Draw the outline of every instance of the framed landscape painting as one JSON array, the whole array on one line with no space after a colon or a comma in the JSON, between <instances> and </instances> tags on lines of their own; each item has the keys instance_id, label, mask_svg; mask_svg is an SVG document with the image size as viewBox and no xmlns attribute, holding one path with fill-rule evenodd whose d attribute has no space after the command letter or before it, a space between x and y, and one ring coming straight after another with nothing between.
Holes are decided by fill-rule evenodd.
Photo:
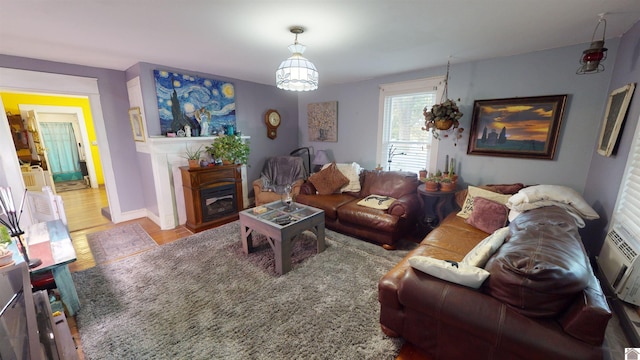
<instances>
[{"instance_id":1,"label":"framed landscape painting","mask_svg":"<svg viewBox=\"0 0 640 360\"><path fill-rule=\"evenodd\" d=\"M474 104L468 150L467 154L509 157L545 159L550 160L554 158L560 126L562 121L567 95L546 96L485 100L476 100Z\"/></svg>"}]
</instances>

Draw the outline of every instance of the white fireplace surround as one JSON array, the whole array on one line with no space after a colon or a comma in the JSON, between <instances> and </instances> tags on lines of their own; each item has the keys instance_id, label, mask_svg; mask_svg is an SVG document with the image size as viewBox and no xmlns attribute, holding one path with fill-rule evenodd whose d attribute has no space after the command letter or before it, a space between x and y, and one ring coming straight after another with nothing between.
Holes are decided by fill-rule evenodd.
<instances>
[{"instance_id":1,"label":"white fireplace surround","mask_svg":"<svg viewBox=\"0 0 640 360\"><path fill-rule=\"evenodd\" d=\"M172 229L186 223L186 212L180 166L188 166L188 162L185 156L185 148L196 149L200 146L204 147L211 144L217 137L186 137L178 138L156 137L147 138L145 142L136 142L136 150L141 153L147 153L150 157L155 187L155 192L158 209L158 215L148 210L146 215L160 226L162 230ZM249 207L247 173L246 164L241 167L242 184L243 208ZM249 136L241 136L244 141L249 140ZM169 193L173 196L165 196Z\"/></svg>"}]
</instances>

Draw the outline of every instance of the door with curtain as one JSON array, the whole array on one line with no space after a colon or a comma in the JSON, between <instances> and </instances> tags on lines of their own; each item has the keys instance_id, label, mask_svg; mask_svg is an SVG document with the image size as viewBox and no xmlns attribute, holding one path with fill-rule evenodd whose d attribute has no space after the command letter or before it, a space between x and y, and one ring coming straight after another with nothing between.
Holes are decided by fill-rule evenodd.
<instances>
[{"instance_id":1,"label":"door with curtain","mask_svg":"<svg viewBox=\"0 0 640 360\"><path fill-rule=\"evenodd\" d=\"M75 134L73 128L72 123L62 122L43 122L39 124L47 155L48 166L53 176L54 182L70 181L83 179L83 175L81 170Z\"/></svg>"}]
</instances>

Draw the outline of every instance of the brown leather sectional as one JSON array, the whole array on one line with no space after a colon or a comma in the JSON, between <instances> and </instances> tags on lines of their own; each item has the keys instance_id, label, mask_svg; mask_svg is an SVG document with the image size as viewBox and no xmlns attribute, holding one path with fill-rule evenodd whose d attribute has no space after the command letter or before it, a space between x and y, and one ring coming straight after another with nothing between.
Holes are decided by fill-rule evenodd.
<instances>
[{"instance_id":1,"label":"brown leather sectional","mask_svg":"<svg viewBox=\"0 0 640 360\"><path fill-rule=\"evenodd\" d=\"M476 290L439 279L412 268L407 261L411 256L421 255L446 260L460 261L476 244L489 235L468 224L453 212L394 268L379 281L380 322L385 333L393 337L402 337L416 346L433 359L601 359L604 335L611 313L598 281L594 275L573 219L566 211L558 207L550 206L523 213L511 223L507 240L489 260L485 267L490 273L489 278Z\"/></svg>"},{"instance_id":2,"label":"brown leather sectional","mask_svg":"<svg viewBox=\"0 0 640 360\"><path fill-rule=\"evenodd\" d=\"M315 188L311 182L304 182L295 201L325 210L325 226L330 229L368 241L380 244L388 248L393 248L397 241L405 237L415 229L418 217L422 214L420 202L417 192L419 182L415 173L410 172L363 170L360 174L361 191L356 193L338 193L326 195L318 195ZM362 199L370 195L377 195L388 196L396 199L387 210L369 208L356 204Z\"/></svg>"}]
</instances>

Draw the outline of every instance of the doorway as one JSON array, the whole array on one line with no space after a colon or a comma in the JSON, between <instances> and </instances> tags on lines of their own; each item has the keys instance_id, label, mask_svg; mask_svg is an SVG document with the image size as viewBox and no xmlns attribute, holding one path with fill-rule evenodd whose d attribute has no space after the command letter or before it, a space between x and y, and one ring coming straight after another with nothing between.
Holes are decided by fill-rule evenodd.
<instances>
[{"instance_id":1,"label":"doorway","mask_svg":"<svg viewBox=\"0 0 640 360\"><path fill-rule=\"evenodd\" d=\"M103 171L106 194L112 221L116 223L126 220L123 215L118 196L118 190L112 165L111 153L108 144L107 133L100 98L97 79L91 78L0 67L0 91L15 91L44 94L55 94L63 96L77 96L88 98L91 105L90 112L94 121L97 144L102 144L99 153L102 164L104 164ZM0 162L0 166L3 170L0 174L0 183L15 189L25 189L18 160L15 156L15 151L8 124L3 124L7 119L3 108L0 116L4 121L0 123ZM25 208L24 227L32 223L30 211Z\"/></svg>"},{"instance_id":2,"label":"doorway","mask_svg":"<svg viewBox=\"0 0 640 360\"><path fill-rule=\"evenodd\" d=\"M98 145L95 138L90 106L86 99L72 98L69 104L77 104L81 106L59 106L18 104L21 116L27 120L28 126L34 129L36 134L40 134L42 144L34 147L39 157L46 162L50 171L58 191L64 191L82 189L89 187L96 189L104 183ZM50 138L52 131L60 132L61 139L57 139L61 144ZM42 99L34 98L33 103ZM73 133L73 138L69 135Z\"/></svg>"}]
</instances>

